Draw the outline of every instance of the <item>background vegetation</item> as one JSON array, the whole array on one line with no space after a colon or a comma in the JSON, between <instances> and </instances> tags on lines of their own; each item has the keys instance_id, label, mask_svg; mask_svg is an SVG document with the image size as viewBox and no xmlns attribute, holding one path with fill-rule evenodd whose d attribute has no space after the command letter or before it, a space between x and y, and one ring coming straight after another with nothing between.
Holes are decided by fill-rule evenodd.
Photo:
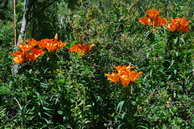
<instances>
[{"instance_id":1,"label":"background vegetation","mask_svg":"<svg viewBox=\"0 0 194 129\"><path fill-rule=\"evenodd\" d=\"M56 32L61 40L67 42L67 46L59 51L48 53L35 62L22 64L17 75L13 76L11 70L13 65L12 58L8 55L14 51L15 47L13 41L13 9L11 1L8 3L8 7L0 10L0 14L4 15L0 21L0 124L0 128L10 129L15 128L65 129L69 128L76 129L157 129L191 129L193 117L192 114L192 105L193 75L192 71L193 67L193 52L194 48L193 43L193 23L190 24L191 31L180 35L177 37L171 37L175 47L172 49L170 57L166 57L166 50L168 50L169 32L159 27L159 32L153 33L151 28L138 23L138 18L144 16L147 9L154 8L160 10L163 17L169 18L184 17L194 22L194 2L191 0L142 0L74 0L73 2L69 0L59 0L55 2L48 0L43 3L39 1L35 1L33 6L30 11L29 22L25 35L25 39L32 39L53 38ZM117 65L134 65L138 71L143 71L144 73L138 81L126 88L119 84L111 83L105 78L104 74L114 71L113 67ZM67 48L78 42L91 44L95 44L91 51L82 57L74 53L68 53ZM23 1L18 1L16 10L17 14L17 34L19 34L23 12Z\"/></svg>"}]
</instances>

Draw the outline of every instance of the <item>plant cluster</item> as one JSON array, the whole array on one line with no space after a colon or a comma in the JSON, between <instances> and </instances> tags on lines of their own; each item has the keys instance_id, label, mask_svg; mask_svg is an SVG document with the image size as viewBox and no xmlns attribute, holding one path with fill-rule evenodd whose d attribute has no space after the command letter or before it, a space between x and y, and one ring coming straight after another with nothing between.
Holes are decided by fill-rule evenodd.
<instances>
[{"instance_id":1,"label":"plant cluster","mask_svg":"<svg viewBox=\"0 0 194 129\"><path fill-rule=\"evenodd\" d=\"M91 0L77 0L75 5L69 9L72 3L68 1L61 1L49 6L45 11L40 12L41 18L33 18L26 36L28 40L24 41L13 49L10 45L4 45L0 46L0 69L2 72L0 74L0 128L37 128L66 129L70 128L75 129L154 129L179 129L183 128L188 129L192 128L192 101L193 75L192 57L193 53L192 36L192 29L193 25L188 6L183 0L167 1L160 0L156 1L151 0L138 2L139 1L98 0L100 1ZM18 72L14 77L11 73L12 61L8 55L13 56L13 62L19 66ZM8 28L7 30L0 31L0 39L3 35L7 35L12 31ZM2 43L9 43L12 39L5 37ZM32 9L37 9L33 14L38 14L39 9L36 4ZM59 33L54 38L50 38L56 33ZM167 17L177 17L175 18L164 18L163 14ZM152 9L148 9L153 7L162 10ZM146 16L142 17L145 11ZM112 67L116 70L113 73Z\"/></svg>"}]
</instances>

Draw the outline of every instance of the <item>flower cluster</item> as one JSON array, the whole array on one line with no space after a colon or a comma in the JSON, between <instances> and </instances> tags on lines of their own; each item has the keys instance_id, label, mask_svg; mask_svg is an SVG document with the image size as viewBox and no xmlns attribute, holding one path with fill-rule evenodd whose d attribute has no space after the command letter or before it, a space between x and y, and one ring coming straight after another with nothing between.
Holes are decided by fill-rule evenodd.
<instances>
[{"instance_id":1,"label":"flower cluster","mask_svg":"<svg viewBox=\"0 0 194 129\"><path fill-rule=\"evenodd\" d=\"M43 55L43 54L46 52L41 49L37 48L31 48L31 46L27 47L29 46L26 44L20 44L18 47L22 48L21 49L9 55L14 57L13 60L15 64L21 64L27 61L35 61L38 57Z\"/></svg>"},{"instance_id":2,"label":"flower cluster","mask_svg":"<svg viewBox=\"0 0 194 129\"><path fill-rule=\"evenodd\" d=\"M74 52L79 53L80 56L84 56L86 52L90 51L91 49L94 45L94 44L89 45L83 44L79 44L81 43L77 44L76 44L72 46L69 50L69 52Z\"/></svg>"},{"instance_id":3,"label":"flower cluster","mask_svg":"<svg viewBox=\"0 0 194 129\"><path fill-rule=\"evenodd\" d=\"M66 44L67 43L63 43L63 42L56 39L43 39L39 41L38 46L43 49L47 49L49 51L55 51L59 49L64 47Z\"/></svg>"},{"instance_id":4,"label":"flower cluster","mask_svg":"<svg viewBox=\"0 0 194 129\"><path fill-rule=\"evenodd\" d=\"M65 46L67 44L60 41L59 40L54 38L55 39L44 39L39 41L32 39L34 40L28 40L24 43L19 44L17 47L18 49L19 47L19 50L9 55L14 57L13 60L15 64L21 64L28 61L34 61L40 56L44 55L45 51L45 49L49 51L55 51Z\"/></svg>"},{"instance_id":5,"label":"flower cluster","mask_svg":"<svg viewBox=\"0 0 194 129\"><path fill-rule=\"evenodd\" d=\"M160 12L160 11L153 9L148 10L146 12L146 16L143 17L138 19L139 23L146 25L152 25L154 27L158 26L162 26L168 23L166 19L159 16Z\"/></svg>"},{"instance_id":6,"label":"flower cluster","mask_svg":"<svg viewBox=\"0 0 194 129\"><path fill-rule=\"evenodd\" d=\"M131 83L135 82L143 73L144 72L137 72L131 69L135 68L132 66L127 66L123 65L125 66L116 66L115 68L117 71L117 73L106 74L104 75L108 78L107 79L115 83L120 83L125 87L126 87Z\"/></svg>"},{"instance_id":7,"label":"flower cluster","mask_svg":"<svg viewBox=\"0 0 194 129\"><path fill-rule=\"evenodd\" d=\"M191 21L187 20L184 18L174 18L176 19L172 19L172 23L167 26L167 29L173 32L189 32L189 23L191 23Z\"/></svg>"},{"instance_id":8,"label":"flower cluster","mask_svg":"<svg viewBox=\"0 0 194 129\"><path fill-rule=\"evenodd\" d=\"M146 11L146 16L138 19L138 22L145 25L152 25L153 27L160 26L164 26L162 25L168 24L166 27L169 31L174 32L189 32L189 23L190 23L192 22L184 18L176 18L171 20L172 24L171 22L169 25L168 22L166 19L159 16L160 12L160 11L153 9L151 9Z\"/></svg>"}]
</instances>

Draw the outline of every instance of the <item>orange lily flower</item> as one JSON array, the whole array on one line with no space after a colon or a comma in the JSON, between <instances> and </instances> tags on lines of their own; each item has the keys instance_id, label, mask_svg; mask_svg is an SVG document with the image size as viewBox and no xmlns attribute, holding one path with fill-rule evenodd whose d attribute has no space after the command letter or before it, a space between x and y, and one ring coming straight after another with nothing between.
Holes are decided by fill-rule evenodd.
<instances>
[{"instance_id":1,"label":"orange lily flower","mask_svg":"<svg viewBox=\"0 0 194 129\"><path fill-rule=\"evenodd\" d=\"M143 72L129 71L125 72L118 73L120 77L121 83L122 85L126 87L131 83L135 82L140 76L141 74L142 76Z\"/></svg>"},{"instance_id":2,"label":"orange lily flower","mask_svg":"<svg viewBox=\"0 0 194 129\"><path fill-rule=\"evenodd\" d=\"M146 11L146 14L149 16L147 17L153 18L157 17L160 13L160 11L155 9L150 9Z\"/></svg>"},{"instance_id":3,"label":"orange lily flower","mask_svg":"<svg viewBox=\"0 0 194 129\"><path fill-rule=\"evenodd\" d=\"M153 19L152 25L155 26L162 26L168 23L168 21L166 19L159 16L158 15L155 19L154 21Z\"/></svg>"},{"instance_id":4,"label":"orange lily flower","mask_svg":"<svg viewBox=\"0 0 194 129\"><path fill-rule=\"evenodd\" d=\"M22 51L17 51L15 52L10 54L10 56L21 56L25 53Z\"/></svg>"},{"instance_id":5,"label":"orange lily flower","mask_svg":"<svg viewBox=\"0 0 194 129\"><path fill-rule=\"evenodd\" d=\"M62 43L64 42L58 40L58 36L56 35L54 39L42 39L41 41L33 40L35 39L29 40L27 40L26 43L19 44L17 47L21 50L15 52L11 54L10 55L10 56L14 56L13 60L15 64L21 64L25 62L26 61L35 61L38 57L43 55L45 53L42 49L38 49L37 47L42 48L44 48L48 50L49 51L55 51L65 46L66 44L67 43Z\"/></svg>"},{"instance_id":6,"label":"orange lily flower","mask_svg":"<svg viewBox=\"0 0 194 129\"><path fill-rule=\"evenodd\" d=\"M105 74L105 75L108 79L109 80L115 83L119 82L120 80L120 78L118 74L117 73L113 73L111 74Z\"/></svg>"},{"instance_id":7,"label":"orange lily flower","mask_svg":"<svg viewBox=\"0 0 194 129\"><path fill-rule=\"evenodd\" d=\"M144 72L138 72L130 70L134 68L133 66L127 66L123 65L125 66L116 66L115 68L118 72L119 73L106 74L104 75L108 78L107 79L115 83L121 83L124 87L128 87L128 85L136 81L143 73Z\"/></svg>"},{"instance_id":8,"label":"orange lily flower","mask_svg":"<svg viewBox=\"0 0 194 129\"><path fill-rule=\"evenodd\" d=\"M10 55L10 56L14 56L13 60L14 62L14 64L21 64L27 61L34 61L40 56L42 56L45 52L41 49L36 48L32 48L31 51L26 52L22 51L17 51L11 54Z\"/></svg>"},{"instance_id":9,"label":"orange lily flower","mask_svg":"<svg viewBox=\"0 0 194 129\"><path fill-rule=\"evenodd\" d=\"M85 54L85 52L87 52L91 50L91 49L94 45L93 44L91 45L77 44L73 45L69 50L69 52L75 52L79 53L80 56L84 56Z\"/></svg>"},{"instance_id":10,"label":"orange lily flower","mask_svg":"<svg viewBox=\"0 0 194 129\"><path fill-rule=\"evenodd\" d=\"M14 64L21 64L25 62L25 56L26 52L21 51L17 51L9 55L11 56L15 57L13 58Z\"/></svg>"},{"instance_id":11,"label":"orange lily flower","mask_svg":"<svg viewBox=\"0 0 194 129\"><path fill-rule=\"evenodd\" d=\"M38 45L38 41L33 39L31 40L27 40L27 43L32 46L34 47Z\"/></svg>"},{"instance_id":12,"label":"orange lily flower","mask_svg":"<svg viewBox=\"0 0 194 129\"><path fill-rule=\"evenodd\" d=\"M166 19L159 16L160 12L160 11L153 9L149 9L151 10L147 10L146 13L148 15L138 19L138 22L145 25L152 25L154 27L158 26L162 26L168 23Z\"/></svg>"},{"instance_id":13,"label":"orange lily flower","mask_svg":"<svg viewBox=\"0 0 194 129\"><path fill-rule=\"evenodd\" d=\"M20 64L24 63L25 60L26 59L21 56L17 56L13 58L14 64Z\"/></svg>"},{"instance_id":14,"label":"orange lily flower","mask_svg":"<svg viewBox=\"0 0 194 129\"><path fill-rule=\"evenodd\" d=\"M141 18L140 19L139 17L138 22L145 25L151 25L155 27L158 26L162 26L168 23L166 19L159 16L155 17L154 19L147 16Z\"/></svg>"},{"instance_id":15,"label":"orange lily flower","mask_svg":"<svg viewBox=\"0 0 194 129\"><path fill-rule=\"evenodd\" d=\"M21 44L17 46L22 50L20 50L10 54L10 56L11 56L15 57L13 59L14 64L21 64L27 61L33 61L35 60L40 56L44 54L44 51L41 49L28 47L28 44Z\"/></svg>"},{"instance_id":16,"label":"orange lily flower","mask_svg":"<svg viewBox=\"0 0 194 129\"><path fill-rule=\"evenodd\" d=\"M57 49L64 48L62 47L66 46L67 43L61 42L63 41L58 41L56 44Z\"/></svg>"},{"instance_id":17,"label":"orange lily flower","mask_svg":"<svg viewBox=\"0 0 194 129\"><path fill-rule=\"evenodd\" d=\"M65 43L64 43L55 39L44 39L40 41L38 45L40 48L45 48L49 51L55 51L65 46L67 44Z\"/></svg>"},{"instance_id":18,"label":"orange lily flower","mask_svg":"<svg viewBox=\"0 0 194 129\"><path fill-rule=\"evenodd\" d=\"M191 21L187 20L184 18L174 18L176 19L172 19L172 23L167 26L167 28L169 31L176 32L189 32L189 23L190 25Z\"/></svg>"},{"instance_id":19,"label":"orange lily flower","mask_svg":"<svg viewBox=\"0 0 194 129\"><path fill-rule=\"evenodd\" d=\"M26 56L26 57L28 61L35 61L38 57L43 55L45 53L42 49L34 48L30 51L32 52L29 52Z\"/></svg>"},{"instance_id":20,"label":"orange lily flower","mask_svg":"<svg viewBox=\"0 0 194 129\"><path fill-rule=\"evenodd\" d=\"M35 48L34 47L31 51L34 55L38 56L42 56L45 52L41 49Z\"/></svg>"},{"instance_id":21,"label":"orange lily flower","mask_svg":"<svg viewBox=\"0 0 194 129\"><path fill-rule=\"evenodd\" d=\"M34 47L28 44L19 44L17 47L21 49L23 51L28 51L32 49Z\"/></svg>"},{"instance_id":22,"label":"orange lily flower","mask_svg":"<svg viewBox=\"0 0 194 129\"><path fill-rule=\"evenodd\" d=\"M130 70L136 67L132 66L128 66L124 65L122 66L115 66L114 68L119 72L124 72L125 70L125 72Z\"/></svg>"},{"instance_id":23,"label":"orange lily flower","mask_svg":"<svg viewBox=\"0 0 194 129\"><path fill-rule=\"evenodd\" d=\"M152 23L150 18L146 16L144 17L140 18L139 17L138 22L145 25L151 25Z\"/></svg>"}]
</instances>

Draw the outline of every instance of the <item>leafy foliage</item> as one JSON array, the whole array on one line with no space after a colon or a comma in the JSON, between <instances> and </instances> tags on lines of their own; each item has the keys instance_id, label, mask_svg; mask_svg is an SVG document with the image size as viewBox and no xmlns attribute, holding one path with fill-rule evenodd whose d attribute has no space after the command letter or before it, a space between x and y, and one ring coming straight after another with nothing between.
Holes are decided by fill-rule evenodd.
<instances>
[{"instance_id":1,"label":"leafy foliage","mask_svg":"<svg viewBox=\"0 0 194 129\"><path fill-rule=\"evenodd\" d=\"M31 11L32 15L26 38L32 39L53 38L57 32L60 39L68 44L66 46L57 51L49 51L33 62L26 62L19 65L19 73L14 77L11 72L12 63L11 59L8 55L14 51L12 44L12 27L8 22L0 21L0 25L3 26L0 31L0 97L0 128L51 128L100 129L116 128L121 129L130 128L145 129L166 128L171 129L192 128L192 108L193 68L193 32L171 32L162 27L145 26L138 23L138 19L144 16L147 9L155 8L161 10L161 17L169 18L184 17L189 20L194 20L191 14L192 10L192 0L176 0L172 1L160 0L147 0L143 1L135 0L131 1L121 0L122 1L114 0L76 0L74 5L68 0L59 0L51 4L38 1L35 2ZM141 77L133 83L129 84L127 88L117 83L112 83L107 80L105 73L111 73L114 67L120 65L131 65L136 67L137 71L144 71ZM68 50L77 44L93 44L95 45L81 56L76 53L70 53ZM18 21L21 20L22 10L20 6L17 8L18 14ZM194 25L190 23L191 30Z\"/></svg>"}]
</instances>

